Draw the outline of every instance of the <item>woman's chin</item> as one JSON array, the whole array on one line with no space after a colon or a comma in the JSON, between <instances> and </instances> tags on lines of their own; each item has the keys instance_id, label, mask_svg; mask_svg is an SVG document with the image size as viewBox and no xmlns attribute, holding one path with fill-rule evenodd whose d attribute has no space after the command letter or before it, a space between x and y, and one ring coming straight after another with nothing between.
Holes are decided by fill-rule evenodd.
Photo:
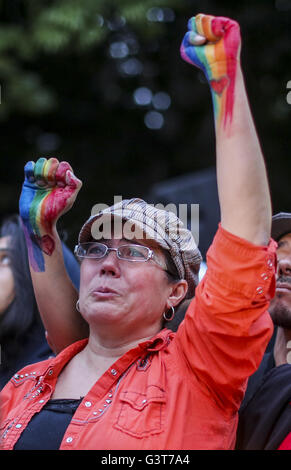
<instances>
[{"instance_id":1,"label":"woman's chin","mask_svg":"<svg viewBox=\"0 0 291 470\"><path fill-rule=\"evenodd\" d=\"M82 314L83 318L89 323L98 321L98 323L110 323L117 320L119 316L122 317L125 315L121 312L120 312L113 300L104 300L102 301L96 301L86 308L83 309Z\"/></svg>"}]
</instances>

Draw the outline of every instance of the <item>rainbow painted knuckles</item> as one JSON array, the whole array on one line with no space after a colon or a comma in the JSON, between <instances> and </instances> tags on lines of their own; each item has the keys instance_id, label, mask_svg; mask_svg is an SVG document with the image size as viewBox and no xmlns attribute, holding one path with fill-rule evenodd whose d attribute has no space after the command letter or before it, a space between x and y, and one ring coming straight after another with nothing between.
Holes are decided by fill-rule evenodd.
<instances>
[{"instance_id":1,"label":"rainbow painted knuckles","mask_svg":"<svg viewBox=\"0 0 291 470\"><path fill-rule=\"evenodd\" d=\"M55 244L53 236L53 227L60 216L70 208L75 197L82 184L74 175L71 166L66 162L60 162L55 158L40 158L36 162L31 161L26 164L24 169L25 179L22 188L19 204L19 209L28 250L29 261L35 272L45 271L45 262L43 254L51 256L55 248Z\"/></svg>"},{"instance_id":2,"label":"rainbow painted knuckles","mask_svg":"<svg viewBox=\"0 0 291 470\"><path fill-rule=\"evenodd\" d=\"M183 59L193 65L203 70L211 89L214 109L215 119L218 126L223 122L224 129L232 120L237 65L239 61L241 43L240 30L238 23L230 19L223 17L216 17L209 15L199 14L188 21L188 32L186 33L182 42L180 51Z\"/></svg>"}]
</instances>

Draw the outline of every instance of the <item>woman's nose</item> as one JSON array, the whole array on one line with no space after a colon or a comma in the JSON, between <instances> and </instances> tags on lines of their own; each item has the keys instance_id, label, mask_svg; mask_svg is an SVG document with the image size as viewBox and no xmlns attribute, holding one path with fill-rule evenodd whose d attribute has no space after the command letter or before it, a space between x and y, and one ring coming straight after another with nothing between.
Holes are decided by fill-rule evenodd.
<instances>
[{"instance_id":1,"label":"woman's nose","mask_svg":"<svg viewBox=\"0 0 291 470\"><path fill-rule=\"evenodd\" d=\"M108 250L108 252L101 260L100 273L104 275L104 274L108 274L115 277L119 277L120 273L119 261L117 257L117 254L115 250Z\"/></svg>"}]
</instances>

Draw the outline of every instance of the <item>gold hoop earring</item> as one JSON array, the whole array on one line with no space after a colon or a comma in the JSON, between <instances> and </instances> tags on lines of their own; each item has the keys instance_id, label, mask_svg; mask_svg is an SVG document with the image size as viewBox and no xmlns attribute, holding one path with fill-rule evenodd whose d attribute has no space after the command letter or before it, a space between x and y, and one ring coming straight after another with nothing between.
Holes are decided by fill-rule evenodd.
<instances>
[{"instance_id":1,"label":"gold hoop earring","mask_svg":"<svg viewBox=\"0 0 291 470\"><path fill-rule=\"evenodd\" d=\"M163 317L165 321L169 322L169 321L173 320L175 314L175 310L173 306L169 307L171 308L171 314L169 317L166 312L163 313Z\"/></svg>"}]
</instances>

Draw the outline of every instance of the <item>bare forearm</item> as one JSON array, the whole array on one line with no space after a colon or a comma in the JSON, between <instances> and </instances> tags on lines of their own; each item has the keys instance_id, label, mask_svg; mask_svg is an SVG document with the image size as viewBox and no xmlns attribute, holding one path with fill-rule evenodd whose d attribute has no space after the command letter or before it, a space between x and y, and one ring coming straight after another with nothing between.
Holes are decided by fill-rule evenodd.
<instances>
[{"instance_id":1,"label":"bare forearm","mask_svg":"<svg viewBox=\"0 0 291 470\"><path fill-rule=\"evenodd\" d=\"M64 263L62 245L58 236L54 233L55 248L54 253L50 256L44 254L45 264L45 271L41 272L37 272L31 268L31 275L35 291L35 295L41 317L49 338L49 341L56 353L57 353L73 342L88 336L88 328L87 324L76 309L76 303L78 299L78 292L72 282L68 274Z\"/></svg>"},{"instance_id":2,"label":"bare forearm","mask_svg":"<svg viewBox=\"0 0 291 470\"><path fill-rule=\"evenodd\" d=\"M57 220L72 206L82 183L73 173L71 166L66 162L60 162L54 158L47 160L41 157L36 163L31 161L25 165L25 178L22 189L19 206L22 223L28 251L29 263L34 290L40 314L47 332L49 341L54 350L58 352L74 341L87 335L87 325L75 308L78 294L66 270L64 262L62 245L56 229Z\"/></svg>"},{"instance_id":3,"label":"bare forearm","mask_svg":"<svg viewBox=\"0 0 291 470\"><path fill-rule=\"evenodd\" d=\"M217 176L221 213L221 222L224 227L235 234L256 244L267 244L270 236L271 218L271 206L269 190L264 160L250 110L240 64L240 53L241 41L239 25L235 21L222 17L214 17L210 15L199 14L189 20L187 32L182 43L181 50L182 57L188 62L202 69L209 83L213 102L216 137L217 163Z\"/></svg>"},{"instance_id":4,"label":"bare forearm","mask_svg":"<svg viewBox=\"0 0 291 470\"><path fill-rule=\"evenodd\" d=\"M226 125L216 122L217 178L221 212L221 223L223 227L235 234L256 244L267 244L270 236L272 209L268 182L264 160L249 105L241 69L238 64L237 70L232 115L232 119Z\"/></svg>"}]
</instances>

